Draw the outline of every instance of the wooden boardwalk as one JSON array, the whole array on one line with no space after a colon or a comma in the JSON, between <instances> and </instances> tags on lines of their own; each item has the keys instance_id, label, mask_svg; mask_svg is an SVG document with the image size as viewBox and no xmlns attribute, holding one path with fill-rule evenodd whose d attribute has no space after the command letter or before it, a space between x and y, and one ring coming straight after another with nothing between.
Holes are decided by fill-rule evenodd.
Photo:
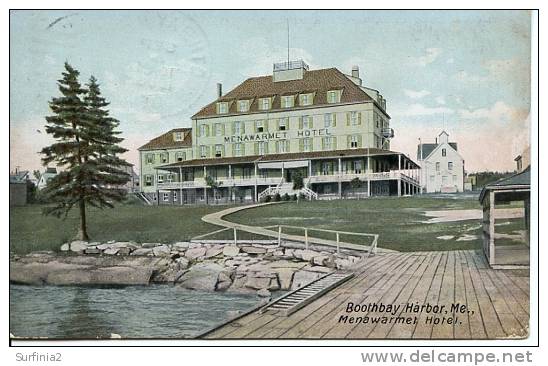
<instances>
[{"instance_id":1,"label":"wooden boardwalk","mask_svg":"<svg viewBox=\"0 0 548 366\"><path fill-rule=\"evenodd\" d=\"M462 251L397 253L383 253L370 258L361 266L355 270L355 277L287 317L255 311L205 334L202 338L215 339L366 339L498 339L527 337L529 326L529 277L527 271L493 270L489 268L481 251ZM422 312L414 312L407 305L442 305L446 307L435 314L425 306ZM362 305L361 311L347 312L348 303ZM380 304L393 306L390 312L380 308ZM452 304L459 304L458 311L451 311Z\"/></svg>"}]
</instances>

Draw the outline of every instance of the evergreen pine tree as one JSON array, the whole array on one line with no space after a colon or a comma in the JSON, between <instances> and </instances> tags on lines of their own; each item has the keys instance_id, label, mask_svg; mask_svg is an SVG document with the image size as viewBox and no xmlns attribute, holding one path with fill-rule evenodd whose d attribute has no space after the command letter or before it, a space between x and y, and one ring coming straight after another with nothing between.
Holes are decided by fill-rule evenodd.
<instances>
[{"instance_id":1,"label":"evergreen pine tree","mask_svg":"<svg viewBox=\"0 0 548 366\"><path fill-rule=\"evenodd\" d=\"M68 213L76 204L79 208L80 224L78 239L89 240L86 219L86 204L101 208L113 207L112 202L121 200L124 195L123 190L116 186L126 183L130 176L120 168L129 164L115 155L127 151L117 145L122 139L116 136L120 133L115 130L119 122L110 117L108 111L104 109L108 104L101 96L96 80L92 78L89 84L90 91L85 90L78 81L79 72L66 63L62 79L57 81L62 97L53 98L49 104L54 115L46 117L46 132L52 135L56 142L42 149L42 161L44 165L54 162L60 169L60 173L50 181L43 192L48 200L54 202L55 206L46 208L43 213L66 217Z\"/></svg>"}]
</instances>

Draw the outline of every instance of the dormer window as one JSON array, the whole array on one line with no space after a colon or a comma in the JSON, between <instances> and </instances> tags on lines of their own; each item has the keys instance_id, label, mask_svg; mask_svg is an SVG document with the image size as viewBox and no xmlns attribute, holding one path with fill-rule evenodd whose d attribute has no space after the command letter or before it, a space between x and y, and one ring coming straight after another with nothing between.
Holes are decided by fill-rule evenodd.
<instances>
[{"instance_id":1,"label":"dormer window","mask_svg":"<svg viewBox=\"0 0 548 366\"><path fill-rule=\"evenodd\" d=\"M183 133L180 131L173 133L173 137L174 141L182 141L183 139Z\"/></svg>"},{"instance_id":2,"label":"dormer window","mask_svg":"<svg viewBox=\"0 0 548 366\"><path fill-rule=\"evenodd\" d=\"M249 111L249 101L247 100L240 100L238 103L238 111L241 112L245 112Z\"/></svg>"},{"instance_id":3,"label":"dormer window","mask_svg":"<svg viewBox=\"0 0 548 366\"><path fill-rule=\"evenodd\" d=\"M289 108L293 107L294 99L294 97L292 96L283 96L282 99L282 108Z\"/></svg>"},{"instance_id":4,"label":"dormer window","mask_svg":"<svg viewBox=\"0 0 548 366\"><path fill-rule=\"evenodd\" d=\"M259 105L261 110L267 110L271 108L270 105L270 98L262 98L261 100L260 98Z\"/></svg>"},{"instance_id":5,"label":"dormer window","mask_svg":"<svg viewBox=\"0 0 548 366\"><path fill-rule=\"evenodd\" d=\"M217 113L220 114L224 114L228 113L228 103L226 102L218 102L217 105Z\"/></svg>"},{"instance_id":6,"label":"dormer window","mask_svg":"<svg viewBox=\"0 0 548 366\"><path fill-rule=\"evenodd\" d=\"M331 90L327 92L327 99L328 103L336 103L340 102L339 93L339 91L335 90Z\"/></svg>"},{"instance_id":7,"label":"dormer window","mask_svg":"<svg viewBox=\"0 0 548 366\"><path fill-rule=\"evenodd\" d=\"M300 97L299 104L302 106L307 106L312 104L312 94L310 93L306 93L308 94L302 94L298 97Z\"/></svg>"}]
</instances>

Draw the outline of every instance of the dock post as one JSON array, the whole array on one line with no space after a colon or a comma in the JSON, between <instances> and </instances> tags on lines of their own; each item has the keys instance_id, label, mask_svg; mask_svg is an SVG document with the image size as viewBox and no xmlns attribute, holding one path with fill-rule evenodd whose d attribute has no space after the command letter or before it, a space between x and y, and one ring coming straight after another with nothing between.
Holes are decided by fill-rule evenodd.
<instances>
[{"instance_id":1,"label":"dock post","mask_svg":"<svg viewBox=\"0 0 548 366\"><path fill-rule=\"evenodd\" d=\"M235 226L233 229L234 245L237 245L237 230Z\"/></svg>"},{"instance_id":2,"label":"dock post","mask_svg":"<svg viewBox=\"0 0 548 366\"><path fill-rule=\"evenodd\" d=\"M340 250L339 242L340 242L339 234L337 231L336 236L336 245L337 243L336 251L338 255Z\"/></svg>"},{"instance_id":3,"label":"dock post","mask_svg":"<svg viewBox=\"0 0 548 366\"><path fill-rule=\"evenodd\" d=\"M280 224L278 227L278 246L281 246L281 238L282 228Z\"/></svg>"},{"instance_id":4,"label":"dock post","mask_svg":"<svg viewBox=\"0 0 548 366\"><path fill-rule=\"evenodd\" d=\"M305 228L305 249L308 250L308 230L309 229Z\"/></svg>"}]
</instances>

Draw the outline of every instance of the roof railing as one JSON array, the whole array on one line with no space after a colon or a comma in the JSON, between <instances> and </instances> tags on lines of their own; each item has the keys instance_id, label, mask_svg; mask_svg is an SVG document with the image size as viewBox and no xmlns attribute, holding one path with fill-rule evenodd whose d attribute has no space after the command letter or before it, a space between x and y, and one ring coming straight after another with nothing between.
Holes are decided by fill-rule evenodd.
<instances>
[{"instance_id":1,"label":"roof railing","mask_svg":"<svg viewBox=\"0 0 548 366\"><path fill-rule=\"evenodd\" d=\"M301 69L309 70L309 65L307 64L302 60L296 60L294 61L274 63L273 68L274 71L280 71L297 69Z\"/></svg>"}]
</instances>

